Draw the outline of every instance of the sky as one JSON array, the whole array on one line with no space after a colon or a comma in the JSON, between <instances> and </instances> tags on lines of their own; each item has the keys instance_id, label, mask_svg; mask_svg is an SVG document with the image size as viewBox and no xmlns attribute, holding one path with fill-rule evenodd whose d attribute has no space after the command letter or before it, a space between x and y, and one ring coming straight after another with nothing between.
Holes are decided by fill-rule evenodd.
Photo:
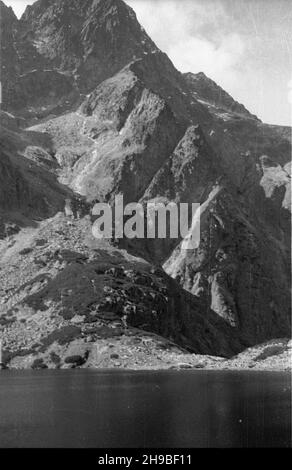
<instances>
[{"instance_id":1,"label":"sky","mask_svg":"<svg viewBox=\"0 0 292 470\"><path fill-rule=\"evenodd\" d=\"M140 22L160 49L166 52L179 71L196 73L202 71L266 123L284 125L292 125L292 14L291 0L125 0L135 11ZM3 0L6 5L12 6L17 16L21 15L27 5L34 3L34 0Z\"/></svg>"}]
</instances>

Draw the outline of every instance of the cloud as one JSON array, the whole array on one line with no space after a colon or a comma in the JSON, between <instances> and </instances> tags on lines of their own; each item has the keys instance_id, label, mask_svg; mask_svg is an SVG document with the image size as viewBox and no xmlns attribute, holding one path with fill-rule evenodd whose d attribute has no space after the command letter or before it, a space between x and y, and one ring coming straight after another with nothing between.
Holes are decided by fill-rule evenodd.
<instances>
[{"instance_id":1,"label":"cloud","mask_svg":"<svg viewBox=\"0 0 292 470\"><path fill-rule=\"evenodd\" d=\"M291 107L291 124L292 122L292 78L288 84L288 102L290 103Z\"/></svg>"},{"instance_id":2,"label":"cloud","mask_svg":"<svg viewBox=\"0 0 292 470\"><path fill-rule=\"evenodd\" d=\"M291 106L287 98L287 84L291 77L292 52L291 45L292 18L289 0L141 0L125 0L136 11L138 19L150 36L163 51L167 53L177 68L183 72L204 72L237 100L245 105L248 109L266 122L291 125ZM289 94L290 102L292 93L290 87Z\"/></svg>"},{"instance_id":3,"label":"cloud","mask_svg":"<svg viewBox=\"0 0 292 470\"><path fill-rule=\"evenodd\" d=\"M230 22L228 27L227 15L222 1L209 3L210 8L206 8L206 2L189 0L180 1L166 0L128 0L127 2L136 12L138 18L150 36L163 51L167 53L178 69L183 72L195 72L203 71L211 78L228 90L235 91L238 81L240 72L239 67L245 51L245 44L244 39L241 35L230 30Z\"/></svg>"}]
</instances>

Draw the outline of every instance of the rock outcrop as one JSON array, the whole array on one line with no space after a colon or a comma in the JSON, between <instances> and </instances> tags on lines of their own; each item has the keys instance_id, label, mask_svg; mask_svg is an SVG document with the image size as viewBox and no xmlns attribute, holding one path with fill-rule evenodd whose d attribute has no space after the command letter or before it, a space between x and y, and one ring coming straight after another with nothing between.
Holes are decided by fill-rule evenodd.
<instances>
[{"instance_id":1,"label":"rock outcrop","mask_svg":"<svg viewBox=\"0 0 292 470\"><path fill-rule=\"evenodd\" d=\"M18 120L5 112L0 112L0 235L0 239L10 232L11 223L17 232L17 228L32 224L37 220L54 215L58 210L62 210L66 196L72 195L72 191L58 182L56 171L58 166L51 150L49 136L23 130L19 126Z\"/></svg>"}]
</instances>

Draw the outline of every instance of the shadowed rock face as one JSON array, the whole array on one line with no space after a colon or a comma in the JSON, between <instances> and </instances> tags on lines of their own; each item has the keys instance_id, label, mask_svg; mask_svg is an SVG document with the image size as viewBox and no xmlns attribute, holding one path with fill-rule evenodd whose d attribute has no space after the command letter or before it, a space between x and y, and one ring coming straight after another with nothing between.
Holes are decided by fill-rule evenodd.
<instances>
[{"instance_id":1,"label":"shadowed rock face","mask_svg":"<svg viewBox=\"0 0 292 470\"><path fill-rule=\"evenodd\" d=\"M49 136L32 132L25 131L19 128L19 121L11 115L1 111L0 116L0 233L0 240L5 234L9 234L9 223L14 222L16 231L19 226L32 224L33 220L37 220L54 215L57 211L63 209L65 198L73 193L58 182L56 172L58 165L51 152Z\"/></svg>"},{"instance_id":2,"label":"shadowed rock face","mask_svg":"<svg viewBox=\"0 0 292 470\"><path fill-rule=\"evenodd\" d=\"M12 8L9 8L0 0L0 42L1 46L0 55L1 73L2 95L3 103L10 100L16 89L16 78L20 72L18 57L14 45L14 39L18 22Z\"/></svg>"},{"instance_id":3,"label":"shadowed rock face","mask_svg":"<svg viewBox=\"0 0 292 470\"><path fill-rule=\"evenodd\" d=\"M41 0L28 8L20 21L1 3L2 20L6 18L1 49L1 59L6 71L4 77L4 108L16 114L16 118L4 112L1 119L4 131L2 139L0 206L2 210L24 210L27 218L36 213L43 218L54 215L64 203L64 194L79 193L90 202L97 200L112 202L116 194L123 194L125 203L155 201L193 203L201 203L201 244L196 250L182 250L182 240L123 240L120 247L153 263L163 266L169 277L165 285L170 295L171 308L162 305L158 313L164 322L160 329L146 312L148 304L141 308L139 320L129 311L129 320L133 326L155 331L201 352L230 354L250 345L273 338L290 335L290 181L291 132L289 128L264 124L203 74L181 74L151 40L140 26L133 11L120 0ZM43 305L53 297L54 279L47 290L41 290L39 296ZM73 283L82 306L85 300L85 294L70 274L69 281ZM29 197L16 197L16 187ZM56 177L68 186L66 190L57 182ZM24 132L19 127L32 126ZM181 332L177 338L174 333L177 329ZM60 274L61 284L66 273ZM82 245L82 240L78 240L78 250ZM216 331L221 341L215 341ZM8 189L14 197L7 197Z\"/></svg>"},{"instance_id":4,"label":"shadowed rock face","mask_svg":"<svg viewBox=\"0 0 292 470\"><path fill-rule=\"evenodd\" d=\"M19 22L11 10L2 5L3 12L2 17L5 24L3 41L8 44L3 52L10 73L3 77L4 107L17 109L18 113L25 112L26 117L54 114L60 114L68 109L68 105L73 106L80 101L80 95L88 93L98 84L118 71L127 63L134 59L158 49L138 23L134 11L123 2L116 0L82 0L40 1L27 8ZM14 73L13 94L8 93L11 87L10 80Z\"/></svg>"},{"instance_id":5,"label":"shadowed rock face","mask_svg":"<svg viewBox=\"0 0 292 470\"><path fill-rule=\"evenodd\" d=\"M235 115L248 117L250 118L257 119L257 117L253 115L241 104L237 102L225 91L213 81L202 72L196 74L190 73L183 74L192 92L198 99L203 100L216 108L234 113Z\"/></svg>"},{"instance_id":6,"label":"shadowed rock face","mask_svg":"<svg viewBox=\"0 0 292 470\"><path fill-rule=\"evenodd\" d=\"M156 47L137 22L134 12L121 1L115 0L101 0L97 1L87 0L80 1L76 0L68 0L59 2L45 2L41 1L26 10L21 23L23 34L27 37L29 42L34 44L38 52L56 66L62 69L71 71L74 75L81 91L87 92L99 83L117 71L134 57L139 57L145 52L149 52Z\"/></svg>"}]
</instances>

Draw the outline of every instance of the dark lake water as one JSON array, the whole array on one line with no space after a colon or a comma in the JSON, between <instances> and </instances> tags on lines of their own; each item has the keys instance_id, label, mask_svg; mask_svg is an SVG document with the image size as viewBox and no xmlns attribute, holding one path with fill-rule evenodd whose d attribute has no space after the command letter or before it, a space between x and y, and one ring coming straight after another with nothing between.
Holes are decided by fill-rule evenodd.
<instances>
[{"instance_id":1,"label":"dark lake water","mask_svg":"<svg viewBox=\"0 0 292 470\"><path fill-rule=\"evenodd\" d=\"M136 448L161 447L291 447L291 376L287 373L197 371L133 372L79 370L47 371L0 372L0 447L132 447Z\"/></svg>"}]
</instances>

